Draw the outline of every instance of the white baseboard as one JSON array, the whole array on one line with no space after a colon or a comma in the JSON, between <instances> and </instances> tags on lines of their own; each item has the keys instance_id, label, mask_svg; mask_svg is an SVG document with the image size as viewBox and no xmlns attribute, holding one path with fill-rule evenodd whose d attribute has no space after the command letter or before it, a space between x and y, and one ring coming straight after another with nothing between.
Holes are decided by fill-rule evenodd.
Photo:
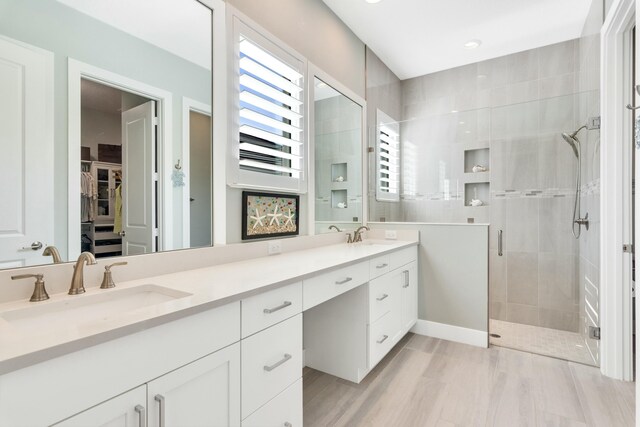
<instances>
[{"instance_id":1,"label":"white baseboard","mask_svg":"<svg viewBox=\"0 0 640 427\"><path fill-rule=\"evenodd\" d=\"M416 323L410 331L417 334L461 343L486 348L488 347L488 332L465 328L456 326L418 319Z\"/></svg>"}]
</instances>

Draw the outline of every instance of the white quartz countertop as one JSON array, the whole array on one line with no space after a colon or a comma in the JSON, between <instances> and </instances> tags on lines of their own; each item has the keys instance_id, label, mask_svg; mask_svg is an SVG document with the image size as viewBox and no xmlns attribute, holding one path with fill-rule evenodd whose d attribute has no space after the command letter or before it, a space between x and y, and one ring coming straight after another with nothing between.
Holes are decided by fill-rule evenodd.
<instances>
[{"instance_id":1,"label":"white quartz countertop","mask_svg":"<svg viewBox=\"0 0 640 427\"><path fill-rule=\"evenodd\" d=\"M344 243L224 264L192 270L157 276L151 272L148 278L119 283L112 289L88 288L86 293L79 295L55 294L47 301L35 303L24 301L0 304L0 375L117 338L248 297L271 289L302 280L322 272L356 263L386 253L417 244L417 241L390 241L386 240L361 243L348 245ZM67 322L41 322L39 327L14 325L3 318L3 313L18 309L55 303L64 300L79 304L83 298L94 298L98 295L150 284L190 294L184 297L102 317L92 321L80 318Z\"/></svg>"}]
</instances>

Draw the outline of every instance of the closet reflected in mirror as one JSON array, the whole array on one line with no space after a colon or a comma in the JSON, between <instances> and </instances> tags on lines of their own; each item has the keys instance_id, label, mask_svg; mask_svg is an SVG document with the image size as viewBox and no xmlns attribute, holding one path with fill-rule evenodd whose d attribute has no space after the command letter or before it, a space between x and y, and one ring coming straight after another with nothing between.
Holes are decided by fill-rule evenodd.
<instances>
[{"instance_id":1,"label":"closet reflected in mirror","mask_svg":"<svg viewBox=\"0 0 640 427\"><path fill-rule=\"evenodd\" d=\"M363 100L353 101L358 97L352 93L349 97L337 90L324 79L314 76L313 87L313 118L315 189L315 216L316 234L329 232L329 225L336 225L341 228L351 228L362 222L363 208L363 187L362 168L363 146Z\"/></svg>"},{"instance_id":2,"label":"closet reflected in mirror","mask_svg":"<svg viewBox=\"0 0 640 427\"><path fill-rule=\"evenodd\" d=\"M82 250L102 258L212 245L212 162L211 67L212 11L196 0L143 0L87 2L83 0L5 0L0 7L0 139L5 166L0 173L0 196L4 201L0 210L0 269L74 260ZM47 254L60 253L60 260Z\"/></svg>"}]
</instances>

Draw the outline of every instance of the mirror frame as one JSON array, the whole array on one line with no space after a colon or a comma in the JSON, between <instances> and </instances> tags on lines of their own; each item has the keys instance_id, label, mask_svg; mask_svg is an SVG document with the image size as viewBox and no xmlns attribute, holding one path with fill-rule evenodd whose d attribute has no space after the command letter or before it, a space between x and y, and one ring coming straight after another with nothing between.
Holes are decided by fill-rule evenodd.
<instances>
[{"instance_id":1,"label":"mirror frame","mask_svg":"<svg viewBox=\"0 0 640 427\"><path fill-rule=\"evenodd\" d=\"M368 149L367 142L368 138L367 121L367 111L366 100L360 96L317 66L309 61L308 63L306 87L308 96L308 115L307 119L308 145L309 154L308 159L308 165L309 177L314 177L309 180L308 195L308 209L309 235L316 235L315 206L315 96L315 79L318 78L338 92L360 106L362 110L361 117L361 148L362 174L361 172L362 202L361 225L366 225L368 221L368 181L369 177L368 164Z\"/></svg>"}]
</instances>

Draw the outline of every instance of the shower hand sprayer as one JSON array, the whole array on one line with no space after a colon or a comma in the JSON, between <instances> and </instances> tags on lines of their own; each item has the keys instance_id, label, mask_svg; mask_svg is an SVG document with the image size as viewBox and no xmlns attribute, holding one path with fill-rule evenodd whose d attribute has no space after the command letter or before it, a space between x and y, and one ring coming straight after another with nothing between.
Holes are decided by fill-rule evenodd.
<instances>
[{"instance_id":1,"label":"shower hand sprayer","mask_svg":"<svg viewBox=\"0 0 640 427\"><path fill-rule=\"evenodd\" d=\"M588 124L580 127L572 133L563 133L561 134L563 138L571 147L578 161L576 179L576 185L574 205L572 224L572 233L576 239L580 237L581 233L581 227L585 226L586 230L589 230L589 226L588 213L583 217L580 216L580 200L581 178L581 165L582 161L581 150L581 143L577 136L578 133L583 129L591 130L595 129L599 129L599 117L595 117L593 118L589 118Z\"/></svg>"}]
</instances>

